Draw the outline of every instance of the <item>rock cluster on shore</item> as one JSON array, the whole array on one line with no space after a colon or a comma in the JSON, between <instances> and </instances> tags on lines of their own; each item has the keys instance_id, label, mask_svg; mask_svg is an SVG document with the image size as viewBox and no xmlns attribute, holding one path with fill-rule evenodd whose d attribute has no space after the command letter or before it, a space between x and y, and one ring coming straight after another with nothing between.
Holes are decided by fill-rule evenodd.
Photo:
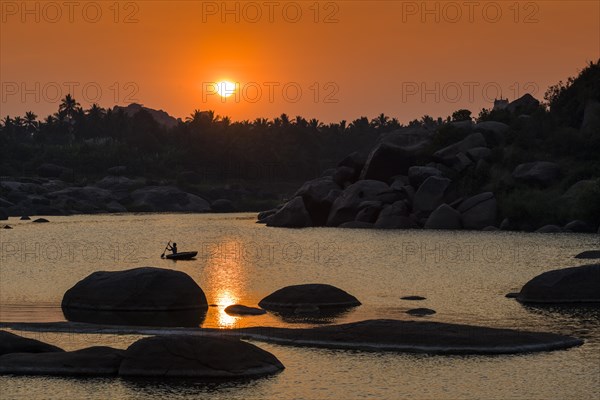
<instances>
[{"instance_id":1,"label":"rock cluster on shore","mask_svg":"<svg viewBox=\"0 0 600 400\"><path fill-rule=\"evenodd\" d=\"M564 232L592 233L600 231L597 211L585 222L573 216L582 215L577 208L586 203L586 199L600 196L600 178L586 179L573 182L576 176L562 181L569 173L558 163L543 159L536 159L507 166L506 153L523 152L514 142L515 129L533 119L530 115L540 104L529 94L509 104L507 110L518 122L510 125L497 121L483 121L475 124L470 120L449 122L437 127L411 126L382 134L368 154L352 153L339 163L337 168L325 171L321 177L305 182L281 207L258 214L258 221L272 227L304 228L321 226L350 228L407 229L421 228L430 229L509 230L525 230L549 233ZM550 225L518 219L537 218L546 221L548 217L529 217L524 207L530 207L531 200L525 190L542 190L553 189L553 197L561 189L559 197L550 199L554 206L562 210L564 215ZM497 193L502 187L502 196L514 196L503 204L511 213L503 213ZM507 214L522 216L507 218ZM536 203L531 207L545 207ZM517 189L513 193L505 188ZM523 161L529 158L520 154Z\"/></svg>"},{"instance_id":2,"label":"rock cluster on shore","mask_svg":"<svg viewBox=\"0 0 600 400\"><path fill-rule=\"evenodd\" d=\"M227 185L223 187L216 187L203 191L201 196L187 192L171 183L163 182L155 182L142 177L130 177L125 175L127 170L124 166L109 168L106 176L94 182L71 183L71 171L63 167L45 163L38 171L38 177L4 177L0 182L0 220L6 220L9 216L16 217L32 215L47 215L54 216L61 215L136 212L216 212L223 213L237 211L232 200L255 199L262 201L273 201L275 195L256 188L244 188L238 185ZM186 185L190 177L184 174L180 180Z\"/></svg>"}]
</instances>

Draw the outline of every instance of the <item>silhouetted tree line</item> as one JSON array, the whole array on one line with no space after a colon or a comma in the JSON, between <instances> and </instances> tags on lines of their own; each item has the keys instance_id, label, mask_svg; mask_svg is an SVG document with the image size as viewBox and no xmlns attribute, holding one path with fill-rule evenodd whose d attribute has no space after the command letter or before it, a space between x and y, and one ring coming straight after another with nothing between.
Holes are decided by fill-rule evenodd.
<instances>
[{"instance_id":1,"label":"silhouetted tree line","mask_svg":"<svg viewBox=\"0 0 600 400\"><path fill-rule=\"evenodd\" d=\"M102 176L107 168L118 165L126 165L131 173L151 177L172 179L184 171L206 172L207 178L306 180L313 177L354 151L367 152L380 134L404 127L398 120L382 114L370 120L366 116L350 121L325 124L315 119L308 120L300 116L292 118L285 114L273 119L258 118L253 121L232 122L229 117L220 117L212 111L195 110L188 118L169 129L158 123L148 111L142 110L129 117L122 108L105 109L95 104L85 111L70 94L61 101L56 113L41 120L32 112L14 118L7 116L0 121L0 175L32 175L41 163L53 163L74 169L79 176ZM545 146L550 154L561 156L580 152L592 156L600 151L597 138L584 137L576 131L581 125L586 104L591 98L600 101L600 61L588 65L577 77L551 87L546 94L546 104L530 116L537 122L533 124L503 110L482 110L477 121L494 120L508 123L520 133L517 141L523 148ZM445 119L425 115L408 123L408 127L422 126L437 130L447 122L471 120L471 111L458 110Z\"/></svg>"}]
</instances>

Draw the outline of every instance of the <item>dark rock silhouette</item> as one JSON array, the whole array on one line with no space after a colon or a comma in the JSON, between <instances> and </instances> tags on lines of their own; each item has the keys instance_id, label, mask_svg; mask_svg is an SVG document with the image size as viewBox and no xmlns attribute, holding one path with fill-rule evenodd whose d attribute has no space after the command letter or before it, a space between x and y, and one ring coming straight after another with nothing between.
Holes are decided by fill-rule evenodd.
<instances>
[{"instance_id":1,"label":"dark rock silhouette","mask_svg":"<svg viewBox=\"0 0 600 400\"><path fill-rule=\"evenodd\" d=\"M469 135L465 139L439 150L432 155L434 159L448 166L452 166L457 162L456 158L459 154L463 154L469 150L474 148L485 147L487 146L486 140L481 133L477 132Z\"/></svg>"},{"instance_id":2,"label":"dark rock silhouette","mask_svg":"<svg viewBox=\"0 0 600 400\"><path fill-rule=\"evenodd\" d=\"M580 259L600 259L600 250L588 250L590 251L585 251L580 253L575 256L575 258Z\"/></svg>"},{"instance_id":3,"label":"dark rock silhouette","mask_svg":"<svg viewBox=\"0 0 600 400\"><path fill-rule=\"evenodd\" d=\"M4 331L0 329L0 356L12 353L35 353L58 352L63 352L63 350L55 346L36 340L27 338Z\"/></svg>"},{"instance_id":4,"label":"dark rock silhouette","mask_svg":"<svg viewBox=\"0 0 600 400\"><path fill-rule=\"evenodd\" d=\"M29 375L86 376L94 376L117 375L125 351L113 348L97 346L74 351L66 352L36 353L38 354L24 353L8 354L0 357L0 374Z\"/></svg>"},{"instance_id":5,"label":"dark rock silhouette","mask_svg":"<svg viewBox=\"0 0 600 400\"><path fill-rule=\"evenodd\" d=\"M405 296L400 298L403 300L415 301L426 300L426 298L421 296L413 295L409 296Z\"/></svg>"},{"instance_id":6,"label":"dark rock silhouette","mask_svg":"<svg viewBox=\"0 0 600 400\"><path fill-rule=\"evenodd\" d=\"M446 204L442 204L435 210L431 214L427 220L424 227L427 229L461 229L461 214L450 206Z\"/></svg>"},{"instance_id":7,"label":"dark rock silhouette","mask_svg":"<svg viewBox=\"0 0 600 400\"><path fill-rule=\"evenodd\" d=\"M390 177L401 174L406 174L415 161L412 153L400 147L386 143L380 143L372 150L368 157L360 176L360 180L377 180L389 183Z\"/></svg>"},{"instance_id":8,"label":"dark rock silhouette","mask_svg":"<svg viewBox=\"0 0 600 400\"><path fill-rule=\"evenodd\" d=\"M331 177L324 177L305 182L295 194L294 197L301 197L312 221L311 225L318 226L325 225L331 208L334 202L341 192L341 186L336 183ZM341 167L345 169L350 167Z\"/></svg>"},{"instance_id":9,"label":"dark rock silhouette","mask_svg":"<svg viewBox=\"0 0 600 400\"><path fill-rule=\"evenodd\" d=\"M412 187L419 187L425 180L431 176L434 176L442 178L443 176L442 172L438 169L433 167L421 166L411 166L408 171L408 181Z\"/></svg>"},{"instance_id":10,"label":"dark rock silhouette","mask_svg":"<svg viewBox=\"0 0 600 400\"><path fill-rule=\"evenodd\" d=\"M560 166L556 163L544 161L537 161L535 162L525 163L517 166L512 173L514 179L520 182L528 184L534 184L544 186L548 186L557 180L561 174Z\"/></svg>"},{"instance_id":11,"label":"dark rock silhouette","mask_svg":"<svg viewBox=\"0 0 600 400\"><path fill-rule=\"evenodd\" d=\"M262 315L266 313L266 311L262 309L254 307L250 307L243 305L238 304L234 304L229 306L225 308L225 312L229 314L236 315Z\"/></svg>"},{"instance_id":12,"label":"dark rock silhouette","mask_svg":"<svg viewBox=\"0 0 600 400\"><path fill-rule=\"evenodd\" d=\"M583 266L560 269L549 271L535 277L525 284L521 290L517 298L520 302L527 303L577 303L600 302L600 268L600 264L592 264Z\"/></svg>"},{"instance_id":13,"label":"dark rock silhouette","mask_svg":"<svg viewBox=\"0 0 600 400\"><path fill-rule=\"evenodd\" d=\"M268 310L275 310L281 312L295 312L297 308L313 307L317 307L321 310L334 309L343 309L358 306L361 304L355 297L344 291L331 285L323 284L304 284L285 287L274 292L260 301L258 306Z\"/></svg>"},{"instance_id":14,"label":"dark rock silhouette","mask_svg":"<svg viewBox=\"0 0 600 400\"><path fill-rule=\"evenodd\" d=\"M477 326L420 321L380 320L367 320L353 323L299 329L258 327L254 328L243 328L231 332L236 335L242 335L259 340L285 345L345 349L357 349L371 351L392 351L437 354L509 354L557 350L583 345L583 340L568 336L549 333L490 328Z\"/></svg>"},{"instance_id":15,"label":"dark rock silhouette","mask_svg":"<svg viewBox=\"0 0 600 400\"><path fill-rule=\"evenodd\" d=\"M252 344L233 338L222 337L196 336L158 336L142 339L134 343L126 350L124 360L120 363L119 376L178 377L212 379L232 379L257 377L276 373L284 369L283 364L273 355Z\"/></svg>"},{"instance_id":16,"label":"dark rock silhouette","mask_svg":"<svg viewBox=\"0 0 600 400\"><path fill-rule=\"evenodd\" d=\"M39 218L34 220L31 222L36 223L47 223L50 221L44 218Z\"/></svg>"},{"instance_id":17,"label":"dark rock silhouette","mask_svg":"<svg viewBox=\"0 0 600 400\"><path fill-rule=\"evenodd\" d=\"M278 227L286 227L299 228L312 226L312 220L304 204L303 198L298 196L287 203L274 214L267 218L267 226Z\"/></svg>"},{"instance_id":18,"label":"dark rock silhouette","mask_svg":"<svg viewBox=\"0 0 600 400\"><path fill-rule=\"evenodd\" d=\"M451 182L448 178L440 178L435 176L431 176L424 181L417 191L414 198L414 209L420 211L430 212L434 210L444 202L447 192L447 190Z\"/></svg>"},{"instance_id":19,"label":"dark rock silhouette","mask_svg":"<svg viewBox=\"0 0 600 400\"><path fill-rule=\"evenodd\" d=\"M327 221L327 226L338 226L345 222L353 221L358 213L360 204L365 201L375 200L379 200L378 196L382 193L388 191L389 186L381 181L373 180L360 180L346 188L336 199L333 203Z\"/></svg>"},{"instance_id":20,"label":"dark rock silhouette","mask_svg":"<svg viewBox=\"0 0 600 400\"><path fill-rule=\"evenodd\" d=\"M68 320L94 323L129 325L198 326L202 321L208 308L206 298L202 290L191 277L182 272L150 267L144 267L127 270L111 272L95 272L79 282L66 292L62 301L62 310Z\"/></svg>"},{"instance_id":21,"label":"dark rock silhouette","mask_svg":"<svg viewBox=\"0 0 600 400\"><path fill-rule=\"evenodd\" d=\"M432 315L436 313L436 311L432 309L426 308L418 308L414 309L411 309L405 312L408 314L415 316L423 316Z\"/></svg>"},{"instance_id":22,"label":"dark rock silhouette","mask_svg":"<svg viewBox=\"0 0 600 400\"><path fill-rule=\"evenodd\" d=\"M461 213L462 226L466 229L474 229L479 230L494 224L496 222L497 212L497 203L494 194L491 192L485 192L472 197L460 203L457 210Z\"/></svg>"}]
</instances>

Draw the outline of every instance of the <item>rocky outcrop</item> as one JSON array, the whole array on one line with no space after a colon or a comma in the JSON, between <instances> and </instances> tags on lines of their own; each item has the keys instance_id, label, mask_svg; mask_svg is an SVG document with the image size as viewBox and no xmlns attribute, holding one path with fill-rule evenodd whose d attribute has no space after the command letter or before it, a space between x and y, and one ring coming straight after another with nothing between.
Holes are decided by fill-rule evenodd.
<instances>
[{"instance_id":1,"label":"rocky outcrop","mask_svg":"<svg viewBox=\"0 0 600 400\"><path fill-rule=\"evenodd\" d=\"M274 227L303 228L312 226L312 220L304 204L303 198L298 196L292 199L274 214L267 219L267 226Z\"/></svg>"},{"instance_id":2,"label":"rocky outcrop","mask_svg":"<svg viewBox=\"0 0 600 400\"><path fill-rule=\"evenodd\" d=\"M35 353L58 352L63 352L63 350L55 346L36 340L27 338L4 331L0 330L0 356L12 353Z\"/></svg>"},{"instance_id":3,"label":"rocky outcrop","mask_svg":"<svg viewBox=\"0 0 600 400\"><path fill-rule=\"evenodd\" d=\"M386 192L390 189L385 183L374 180L361 180L351 185L340 194L333 203L328 217L326 225L334 227L354 220L359 211L359 207L364 201L379 200L378 196L382 193Z\"/></svg>"},{"instance_id":4,"label":"rocky outcrop","mask_svg":"<svg viewBox=\"0 0 600 400\"><path fill-rule=\"evenodd\" d=\"M513 172L512 175L515 180L522 183L540 185L546 187L554 183L561 175L561 170L559 165L553 162L539 161L521 164L516 167Z\"/></svg>"},{"instance_id":5,"label":"rocky outcrop","mask_svg":"<svg viewBox=\"0 0 600 400\"><path fill-rule=\"evenodd\" d=\"M108 347L97 346L74 351L65 352L37 353L39 354L24 353L8 354L0 357L0 374L27 375L46 375L69 376L96 376L117 375L124 353L124 351Z\"/></svg>"},{"instance_id":6,"label":"rocky outcrop","mask_svg":"<svg viewBox=\"0 0 600 400\"><path fill-rule=\"evenodd\" d=\"M119 369L119 376L200 378L205 379L228 379L251 378L272 374L283 370L284 366L276 357L254 345L234 338L201 336L158 336L141 339L133 344L126 350L124 359L121 363Z\"/></svg>"},{"instance_id":7,"label":"rocky outcrop","mask_svg":"<svg viewBox=\"0 0 600 400\"><path fill-rule=\"evenodd\" d=\"M408 171L408 181L412 187L419 187L425 180L431 176L443 177L442 172L438 169L433 167L421 166L411 166Z\"/></svg>"},{"instance_id":8,"label":"rocky outcrop","mask_svg":"<svg viewBox=\"0 0 600 400\"><path fill-rule=\"evenodd\" d=\"M456 210L446 204L442 204L435 210L431 214L427 220L425 224L424 228L429 229L461 229L461 214Z\"/></svg>"},{"instance_id":9,"label":"rocky outcrop","mask_svg":"<svg viewBox=\"0 0 600 400\"><path fill-rule=\"evenodd\" d=\"M479 147L486 147L487 145L484 137L481 133L477 132L471 134L464 139L458 142L439 150L433 154L433 158L442 163L449 166L456 164L458 154L467 152L468 150Z\"/></svg>"},{"instance_id":10,"label":"rocky outcrop","mask_svg":"<svg viewBox=\"0 0 600 400\"><path fill-rule=\"evenodd\" d=\"M343 290L327 284L303 284L284 287L276 291L264 298L259 302L259 306L268 310L275 310L281 312L294 312L297 308L312 307L318 307L319 310L342 309L357 306L361 304L356 298Z\"/></svg>"},{"instance_id":11,"label":"rocky outcrop","mask_svg":"<svg viewBox=\"0 0 600 400\"><path fill-rule=\"evenodd\" d=\"M600 292L598 288L600 284L600 264L592 264L583 266L567 268L549 271L541 274L532 279L523 286L517 298L520 302L527 303L575 303L600 302Z\"/></svg>"},{"instance_id":12,"label":"rocky outcrop","mask_svg":"<svg viewBox=\"0 0 600 400\"><path fill-rule=\"evenodd\" d=\"M295 193L294 197L301 197L312 221L312 225L319 226L323 226L326 222L333 203L341 192L341 187L330 177L322 177L304 183L299 190ZM341 167L349 169L349 167Z\"/></svg>"},{"instance_id":13,"label":"rocky outcrop","mask_svg":"<svg viewBox=\"0 0 600 400\"><path fill-rule=\"evenodd\" d=\"M127 270L110 272L106 271L95 272L77 283L64 294L62 302L62 310L68 320L95 323L109 323L123 325L149 325L153 324L169 326L196 326L203 320L203 315L208 309L206 298L202 290L191 277L182 272L151 267L144 267Z\"/></svg>"},{"instance_id":14,"label":"rocky outcrop","mask_svg":"<svg viewBox=\"0 0 600 400\"><path fill-rule=\"evenodd\" d=\"M458 207L457 211L461 213L461 220L462 226L466 229L470 229L479 230L491 225L495 224L497 215L497 202L493 193L491 192L485 192L470 198L462 202Z\"/></svg>"},{"instance_id":15,"label":"rocky outcrop","mask_svg":"<svg viewBox=\"0 0 600 400\"><path fill-rule=\"evenodd\" d=\"M360 176L360 180L377 180L388 183L393 176L401 174L406 174L408 170L415 163L414 155L401 147L385 143L380 143L372 150L368 157Z\"/></svg>"},{"instance_id":16,"label":"rocky outcrop","mask_svg":"<svg viewBox=\"0 0 600 400\"><path fill-rule=\"evenodd\" d=\"M415 194L413 202L413 209L426 212L431 212L444 202L446 192L451 182L449 179L436 177L437 176L431 176L424 181Z\"/></svg>"},{"instance_id":17,"label":"rocky outcrop","mask_svg":"<svg viewBox=\"0 0 600 400\"><path fill-rule=\"evenodd\" d=\"M405 200L401 200L395 202L392 204L385 207L380 213L375 223L375 228L380 229L409 229L417 227L416 222L409 217L409 208L408 204Z\"/></svg>"}]
</instances>

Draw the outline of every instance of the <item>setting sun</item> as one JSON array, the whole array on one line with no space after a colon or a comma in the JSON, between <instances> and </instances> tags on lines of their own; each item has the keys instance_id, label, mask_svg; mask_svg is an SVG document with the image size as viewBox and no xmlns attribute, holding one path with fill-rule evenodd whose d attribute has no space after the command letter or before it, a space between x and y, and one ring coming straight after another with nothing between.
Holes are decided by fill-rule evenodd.
<instances>
[{"instance_id":1,"label":"setting sun","mask_svg":"<svg viewBox=\"0 0 600 400\"><path fill-rule=\"evenodd\" d=\"M236 90L236 84L226 80L224 80L217 83L216 86L217 93L222 97L228 97L234 94Z\"/></svg>"}]
</instances>

